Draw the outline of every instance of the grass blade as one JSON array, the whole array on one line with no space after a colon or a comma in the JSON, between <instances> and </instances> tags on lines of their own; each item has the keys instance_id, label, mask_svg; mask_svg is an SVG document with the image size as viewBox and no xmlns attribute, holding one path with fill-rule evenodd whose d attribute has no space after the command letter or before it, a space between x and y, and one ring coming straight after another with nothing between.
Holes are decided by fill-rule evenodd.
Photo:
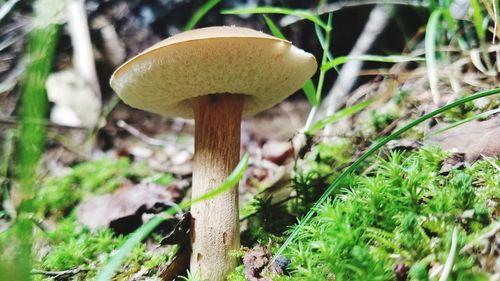
<instances>
[{"instance_id":1,"label":"grass blade","mask_svg":"<svg viewBox=\"0 0 500 281\"><path fill-rule=\"evenodd\" d=\"M216 5L222 0L208 0L205 4L200 7L192 16L184 27L184 31L186 31L190 30L196 26L196 25L201 19L206 14Z\"/></svg>"},{"instance_id":2,"label":"grass blade","mask_svg":"<svg viewBox=\"0 0 500 281\"><path fill-rule=\"evenodd\" d=\"M302 89L304 92L308 100L312 106L316 106L318 105L318 101L316 98L316 90L314 84L310 78L303 87ZM280 30L278 26L268 17L264 14L264 18L268 27L273 35L274 36L281 39L286 40L286 38Z\"/></svg>"},{"instance_id":3,"label":"grass blade","mask_svg":"<svg viewBox=\"0 0 500 281\"><path fill-rule=\"evenodd\" d=\"M343 56L335 58L321 67L322 71L327 71L340 65L352 60L357 60L375 62L391 63L395 63L415 61L424 61L424 59L419 57L398 56L398 55L389 56L367 55L363 55L359 56L351 57L347 56Z\"/></svg>"},{"instance_id":4,"label":"grass blade","mask_svg":"<svg viewBox=\"0 0 500 281\"><path fill-rule=\"evenodd\" d=\"M329 12L327 24L328 29L325 32L324 45L322 45L323 53L321 63L320 73L318 81L316 94L316 98L319 102L321 99L323 88L325 76L327 71L324 70L323 67L326 64L328 60L328 53L330 46L332 23L333 14Z\"/></svg>"},{"instance_id":5,"label":"grass blade","mask_svg":"<svg viewBox=\"0 0 500 281\"><path fill-rule=\"evenodd\" d=\"M130 236L119 249L117 253L111 257L106 265L104 266L95 279L97 281L107 281L111 280L120 266L121 266L125 259L142 240L143 240L161 223L170 215L176 214L178 208L170 208L162 214L156 216L143 225L133 233ZM187 208L196 203L213 198L222 193L223 193L236 186L239 181L242 177L248 166L249 155L245 154L242 158L239 163L229 176L220 186L205 194L192 200L179 204L179 208L183 209Z\"/></svg>"},{"instance_id":6,"label":"grass blade","mask_svg":"<svg viewBox=\"0 0 500 281\"><path fill-rule=\"evenodd\" d=\"M311 79L309 79L303 87L302 89L304 92L308 100L312 106L318 106L319 102L316 96L316 89Z\"/></svg>"},{"instance_id":7,"label":"grass blade","mask_svg":"<svg viewBox=\"0 0 500 281\"><path fill-rule=\"evenodd\" d=\"M330 51L329 48L326 47L326 40L324 35L322 32L321 28L317 25L315 25L315 30L316 36L321 46L324 51L327 50L327 55L328 61L329 61L333 60L333 56Z\"/></svg>"},{"instance_id":8,"label":"grass blade","mask_svg":"<svg viewBox=\"0 0 500 281\"><path fill-rule=\"evenodd\" d=\"M290 15L309 20L310 21L322 27L323 29L328 30L330 29L325 22L322 21L319 17L312 13L308 11L302 10L296 10L287 8L264 6L260 7L250 8L242 8L236 9L224 10L220 13L225 14L241 15L244 14L277 14Z\"/></svg>"},{"instance_id":9,"label":"grass blade","mask_svg":"<svg viewBox=\"0 0 500 281\"><path fill-rule=\"evenodd\" d=\"M190 201L183 203L179 204L179 207L183 209L188 207L196 203L210 199L225 192L230 189L236 186L239 181L242 177L248 166L249 157L246 153L232 172L224 182L218 187L209 192Z\"/></svg>"},{"instance_id":10,"label":"grass blade","mask_svg":"<svg viewBox=\"0 0 500 281\"><path fill-rule=\"evenodd\" d=\"M286 40L286 38L280 30L279 28L268 16L264 15L264 18L266 23L270 30L273 35L274 36L281 39Z\"/></svg>"},{"instance_id":11,"label":"grass blade","mask_svg":"<svg viewBox=\"0 0 500 281\"><path fill-rule=\"evenodd\" d=\"M129 253L131 253L136 246L144 239L160 224L166 219L166 216L157 215L153 218L143 225L133 233L129 237L120 248L116 254L112 256L110 260L94 280L98 281L111 280L118 269ZM169 211L174 209L170 207L168 213L175 213L175 211Z\"/></svg>"},{"instance_id":12,"label":"grass blade","mask_svg":"<svg viewBox=\"0 0 500 281\"><path fill-rule=\"evenodd\" d=\"M341 119L346 118L365 108L371 104L372 104L374 100L369 100L367 101L358 103L348 108L346 108L322 119L315 123L306 133L307 134L311 135L322 129L326 126L332 123L336 122Z\"/></svg>"},{"instance_id":13,"label":"grass blade","mask_svg":"<svg viewBox=\"0 0 500 281\"><path fill-rule=\"evenodd\" d=\"M481 6L478 0L471 0L471 5L473 9L473 21L476 32L481 44L485 42L486 36L485 29L483 28L484 18L481 10Z\"/></svg>"},{"instance_id":14,"label":"grass blade","mask_svg":"<svg viewBox=\"0 0 500 281\"><path fill-rule=\"evenodd\" d=\"M337 188L347 175L355 171L361 163L390 141L395 139L417 125L429 119L446 111L474 100L493 95L500 94L500 88L495 88L497 89L488 90L464 97L454 102L439 108L412 121L405 126L397 130L390 135L382 138L378 141L366 152L362 155L340 174L315 203L309 211L297 225L287 239L278 250L273 257L273 261L292 243L299 233L301 229L311 220L321 206L330 196L333 192Z\"/></svg>"},{"instance_id":15,"label":"grass blade","mask_svg":"<svg viewBox=\"0 0 500 281\"><path fill-rule=\"evenodd\" d=\"M484 118L485 118L493 114L500 112L500 108L496 108L498 109L495 109L484 112L478 114L450 124L444 128L438 130L438 131L428 134L427 137L430 136L436 135L443 132L461 125L477 119Z\"/></svg>"}]
</instances>

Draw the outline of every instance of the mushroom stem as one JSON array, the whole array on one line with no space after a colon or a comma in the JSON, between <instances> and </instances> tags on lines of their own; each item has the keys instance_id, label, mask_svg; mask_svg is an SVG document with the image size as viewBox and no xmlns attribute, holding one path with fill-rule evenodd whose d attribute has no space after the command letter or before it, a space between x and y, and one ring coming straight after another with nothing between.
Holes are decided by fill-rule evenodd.
<instances>
[{"instance_id":1,"label":"mushroom stem","mask_svg":"<svg viewBox=\"0 0 500 281\"><path fill-rule=\"evenodd\" d=\"M240 146L241 120L244 101L244 95L214 94L193 98L193 105L195 124L195 146L192 197L195 198L204 194L219 186L227 178L238 163L240 155ZM192 253L190 263L190 272L196 274L204 280L216 281L225 280L228 273L236 267L236 258L230 255L231 251L238 250L240 246L239 229L238 190L234 188L211 199L195 204L191 207L192 222L191 233Z\"/></svg>"}]
</instances>

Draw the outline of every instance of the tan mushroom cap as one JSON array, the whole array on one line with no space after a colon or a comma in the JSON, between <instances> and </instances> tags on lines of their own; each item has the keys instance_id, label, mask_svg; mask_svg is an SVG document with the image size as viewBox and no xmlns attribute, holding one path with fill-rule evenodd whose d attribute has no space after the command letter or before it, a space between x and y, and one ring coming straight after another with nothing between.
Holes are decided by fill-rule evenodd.
<instances>
[{"instance_id":1,"label":"tan mushroom cap","mask_svg":"<svg viewBox=\"0 0 500 281\"><path fill-rule=\"evenodd\" d=\"M239 94L245 95L244 116L252 115L268 108L281 101L302 87L307 80L315 73L317 66L314 56L294 46L289 42L251 29L238 27L208 27L177 34L154 45L125 63L115 71L110 81L111 86L126 103L133 107L171 117L193 118L193 113L190 99L199 96L218 93Z\"/></svg>"}]
</instances>

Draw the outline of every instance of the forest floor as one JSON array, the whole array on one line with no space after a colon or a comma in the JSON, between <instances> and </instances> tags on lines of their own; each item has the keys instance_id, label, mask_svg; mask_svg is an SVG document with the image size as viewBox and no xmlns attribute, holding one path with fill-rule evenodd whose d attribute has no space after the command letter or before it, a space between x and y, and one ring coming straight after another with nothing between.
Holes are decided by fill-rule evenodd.
<instances>
[{"instance_id":1,"label":"forest floor","mask_svg":"<svg viewBox=\"0 0 500 281\"><path fill-rule=\"evenodd\" d=\"M340 100L340 111L326 119L315 120L308 130L303 129L312 107L305 99L294 97L242 123L241 154L249 153L249 164L239 184L241 249L233 253L241 261L228 280L324 280L459 281L500 280L500 98L495 94L458 105L426 120L422 118L463 98L500 86L500 44L470 41L474 43L459 51L455 41L435 52L441 56L434 66L422 63L426 51L410 41L421 61L392 62L357 73L365 82ZM106 88L111 71L127 57L147 47L171 30L153 32L159 24L145 24L149 11L159 18L163 18L150 2L136 1L128 6L123 1L97 1L88 12L93 33L117 25L115 33L123 35L112 53L106 52L105 37L95 51L104 106L99 114L102 119L92 130L82 125L61 125L43 116L46 137L39 167L32 183L33 196L26 199L21 186L14 180L20 124L18 106L21 100L17 83L23 78L17 67L22 64L26 17L13 19L0 34L9 53L1 56L0 139L3 143L0 179L2 205L0 211L0 266L0 279L21 281L26 274L34 280L92 280L117 256L125 252L124 260L117 265L113 280L200 280L188 273L188 210L176 208L190 199L194 142L193 121L165 118L127 107ZM64 33L56 49L55 64L49 77L67 70L71 56L70 38ZM172 208L178 210L127 251L123 250L135 231ZM231 24L245 21L237 17L221 20L219 14L211 14L205 23ZM71 76L60 76L54 85L72 84ZM376 150L372 148L389 138L393 139ZM296 40L308 48L311 40ZM29 239L33 244L27 250L23 239ZM183 27L178 24L169 27L175 32ZM25 14L24 5L14 15ZM27 212L21 212L27 201L30 205ZM411 40L425 40L421 33ZM315 42L312 46L318 51L322 44ZM406 126L421 118L421 123ZM132 22L127 16L139 18ZM261 19L259 27L266 27Z\"/></svg>"}]
</instances>

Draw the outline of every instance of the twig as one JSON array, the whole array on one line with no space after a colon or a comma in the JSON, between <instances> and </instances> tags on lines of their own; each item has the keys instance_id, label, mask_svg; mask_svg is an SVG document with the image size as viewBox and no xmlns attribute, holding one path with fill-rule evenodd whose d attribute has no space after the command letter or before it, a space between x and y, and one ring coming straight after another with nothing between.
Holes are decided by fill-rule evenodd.
<instances>
[{"instance_id":1,"label":"twig","mask_svg":"<svg viewBox=\"0 0 500 281\"><path fill-rule=\"evenodd\" d=\"M434 10L431 14L426 27L425 44L426 58L429 86L434 104L437 108L440 104L441 96L439 92L438 85L439 82L436 57L436 45L435 41L437 37L437 33L438 25L442 16L443 12L440 10Z\"/></svg>"},{"instance_id":2,"label":"twig","mask_svg":"<svg viewBox=\"0 0 500 281\"><path fill-rule=\"evenodd\" d=\"M0 8L0 21L4 20L3 19L12 9L19 1L20 0L11 0L3 4Z\"/></svg>"},{"instance_id":3,"label":"twig","mask_svg":"<svg viewBox=\"0 0 500 281\"><path fill-rule=\"evenodd\" d=\"M77 73L90 85L99 104L99 108L101 105L101 94L98 80L96 70L92 44L91 42L84 0L67 0L68 28L72 44L74 50L73 55L73 66Z\"/></svg>"},{"instance_id":4,"label":"twig","mask_svg":"<svg viewBox=\"0 0 500 281\"><path fill-rule=\"evenodd\" d=\"M447 280L450 273L453 265L456 252L458 236L458 229L455 225L452 236L452 243L449 254L447 258L446 262L441 275L439 281L445 281Z\"/></svg>"},{"instance_id":5,"label":"twig","mask_svg":"<svg viewBox=\"0 0 500 281\"><path fill-rule=\"evenodd\" d=\"M330 116L336 112L340 106L341 102L349 93L356 81L363 64L362 60L351 60L343 66L335 83L324 102L324 106L326 106L326 116ZM385 28L394 6L377 5L371 12L363 30L350 53L349 56L359 56L364 54L368 51L379 35ZM332 124L325 127L325 134L330 135L333 130Z\"/></svg>"},{"instance_id":6,"label":"twig","mask_svg":"<svg viewBox=\"0 0 500 281\"><path fill-rule=\"evenodd\" d=\"M168 144L164 141L152 138L144 134L134 127L122 120L118 120L117 122L117 126L124 129L128 132L142 141L147 144L157 146L164 146Z\"/></svg>"},{"instance_id":7,"label":"twig","mask_svg":"<svg viewBox=\"0 0 500 281\"><path fill-rule=\"evenodd\" d=\"M38 274L42 275L49 276L55 279L62 277L68 277L73 276L79 273L88 271L89 270L81 267L77 267L77 268L61 271L53 271L37 270L35 269L31 271L31 274Z\"/></svg>"}]
</instances>

